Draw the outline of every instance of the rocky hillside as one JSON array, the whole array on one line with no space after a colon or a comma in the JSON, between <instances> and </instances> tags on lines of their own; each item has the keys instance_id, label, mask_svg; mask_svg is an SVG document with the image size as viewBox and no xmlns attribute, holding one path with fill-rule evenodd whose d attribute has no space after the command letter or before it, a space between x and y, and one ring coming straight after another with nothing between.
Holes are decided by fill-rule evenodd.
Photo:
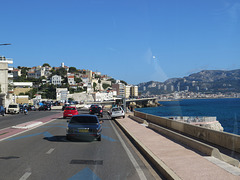
<instances>
[{"instance_id":1,"label":"rocky hillside","mask_svg":"<svg viewBox=\"0 0 240 180\"><path fill-rule=\"evenodd\" d=\"M240 92L240 69L228 71L220 70L204 70L200 72L192 74L186 77L180 78L173 78L169 79L164 82L160 82L152 81L147 82L138 84L139 90L142 94L153 95L155 95L165 93L170 93L176 91L184 91L186 90L194 92L214 93L221 92L223 93L228 92Z\"/></svg>"}]
</instances>

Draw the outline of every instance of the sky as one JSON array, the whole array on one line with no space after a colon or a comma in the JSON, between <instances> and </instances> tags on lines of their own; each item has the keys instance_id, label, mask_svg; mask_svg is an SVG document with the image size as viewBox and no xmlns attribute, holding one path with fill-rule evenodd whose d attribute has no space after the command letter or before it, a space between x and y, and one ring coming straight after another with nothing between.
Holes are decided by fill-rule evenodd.
<instances>
[{"instance_id":1,"label":"sky","mask_svg":"<svg viewBox=\"0 0 240 180\"><path fill-rule=\"evenodd\" d=\"M0 33L0 43L11 43L11 46L0 46L0 55L13 59L13 67L22 66L32 67L47 63L57 68L63 61L66 66L92 70L135 85L142 82L155 81L162 82L170 78L180 78L204 70L225 70L240 69L240 0L118 0L20 0L0 0L0 22L1 26Z\"/></svg>"}]
</instances>

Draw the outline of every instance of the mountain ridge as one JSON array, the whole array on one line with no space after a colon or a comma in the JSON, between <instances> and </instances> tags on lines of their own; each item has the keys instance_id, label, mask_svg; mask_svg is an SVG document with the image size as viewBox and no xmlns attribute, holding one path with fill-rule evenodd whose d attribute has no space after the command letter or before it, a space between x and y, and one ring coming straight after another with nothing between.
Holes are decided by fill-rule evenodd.
<instances>
[{"instance_id":1,"label":"mountain ridge","mask_svg":"<svg viewBox=\"0 0 240 180\"><path fill-rule=\"evenodd\" d=\"M233 92L240 92L240 69L237 69L233 70L203 70L199 72L191 74L182 78L171 78L163 82L153 81L144 82L137 85L139 88L139 92L143 93L144 94L156 95L165 93L169 93L177 91L189 91L194 92L213 93L222 92L220 93Z\"/></svg>"}]
</instances>

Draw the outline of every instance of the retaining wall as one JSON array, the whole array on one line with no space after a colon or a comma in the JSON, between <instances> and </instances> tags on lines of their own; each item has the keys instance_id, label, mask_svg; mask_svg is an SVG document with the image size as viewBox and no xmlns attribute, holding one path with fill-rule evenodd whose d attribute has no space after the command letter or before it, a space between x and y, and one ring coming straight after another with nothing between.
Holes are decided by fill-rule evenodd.
<instances>
[{"instance_id":1,"label":"retaining wall","mask_svg":"<svg viewBox=\"0 0 240 180\"><path fill-rule=\"evenodd\" d=\"M180 122L165 118L149 114L143 113L138 111L134 111L134 116L145 119L147 121L152 123L184 134L187 135L212 143L240 153L240 136L238 135L232 134L230 133L217 131L186 123L182 122Z\"/></svg>"}]
</instances>

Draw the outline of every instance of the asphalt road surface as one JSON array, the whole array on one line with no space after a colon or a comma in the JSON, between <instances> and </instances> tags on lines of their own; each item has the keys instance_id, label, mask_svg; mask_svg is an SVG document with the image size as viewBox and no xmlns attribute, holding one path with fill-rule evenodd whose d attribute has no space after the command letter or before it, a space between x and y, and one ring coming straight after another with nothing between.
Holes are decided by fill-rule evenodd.
<instances>
[{"instance_id":1,"label":"asphalt road surface","mask_svg":"<svg viewBox=\"0 0 240 180\"><path fill-rule=\"evenodd\" d=\"M66 132L67 119L60 118L36 128L0 142L0 180L56 180L77 180L81 179L86 180L90 179L103 180L108 180L139 179L143 180L148 179L155 179L145 162L141 160L132 146L128 142L125 137L115 124L115 123L108 119L108 115L104 114L103 121L102 141L92 141L88 142L80 141L69 141L65 138ZM50 112L30 112L29 115L16 115L5 117L0 117L0 121L6 118L10 121L22 123L22 122L15 120L23 118L28 121L50 115L57 112L52 111ZM0 128L4 128L7 124L5 119L4 122Z\"/></svg>"}]
</instances>

